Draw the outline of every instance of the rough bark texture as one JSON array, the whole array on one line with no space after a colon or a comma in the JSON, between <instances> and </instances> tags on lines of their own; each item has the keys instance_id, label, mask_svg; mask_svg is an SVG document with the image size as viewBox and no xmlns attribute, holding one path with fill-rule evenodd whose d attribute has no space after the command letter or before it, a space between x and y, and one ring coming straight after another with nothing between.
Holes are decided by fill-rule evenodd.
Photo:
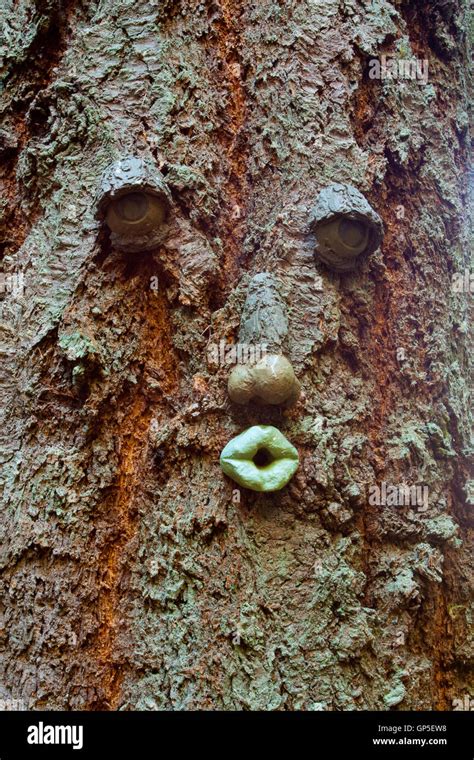
<instances>
[{"instance_id":1,"label":"rough bark texture","mask_svg":"<svg viewBox=\"0 0 474 760\"><path fill-rule=\"evenodd\" d=\"M24 272L25 294L4 294L2 304L2 457L0 697L22 699L30 709L258 709L271 710L452 709L452 700L472 691L472 519L467 493L468 416L467 315L472 294L452 292L451 277L469 267L467 217L466 4L460 0L346 0L170 1L164 0L3 0L4 80L1 139L3 272ZM229 368L209 361L208 343L236 340L249 280L260 271L274 274L289 314L284 349L304 390L298 405L290 410L233 407L225 391ZM152 253L128 255L115 250L95 216L94 199L103 169L130 153L157 162L173 194L167 241ZM357 186L385 222L383 246L353 274L338 276L316 261L309 214L321 189L336 181ZM302 465L289 485L277 494L238 493L217 464L223 446L246 427L259 423L276 425L299 450ZM429 83L369 79L368 60L382 55L429 60ZM369 505L368 488L380 482L428 485L429 509Z\"/></svg>"}]
</instances>

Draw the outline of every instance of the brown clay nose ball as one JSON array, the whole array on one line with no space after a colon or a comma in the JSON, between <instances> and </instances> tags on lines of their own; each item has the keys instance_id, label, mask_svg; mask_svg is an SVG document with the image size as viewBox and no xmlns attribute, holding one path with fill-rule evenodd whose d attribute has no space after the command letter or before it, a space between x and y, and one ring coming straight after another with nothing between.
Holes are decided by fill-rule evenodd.
<instances>
[{"instance_id":1,"label":"brown clay nose ball","mask_svg":"<svg viewBox=\"0 0 474 760\"><path fill-rule=\"evenodd\" d=\"M300 386L295 376L291 363L282 355L269 354L253 365L237 365L231 372L228 383L228 390L231 400L240 404L245 404L253 400L262 403L277 405L294 403L298 399L300 391Z\"/></svg>"}]
</instances>

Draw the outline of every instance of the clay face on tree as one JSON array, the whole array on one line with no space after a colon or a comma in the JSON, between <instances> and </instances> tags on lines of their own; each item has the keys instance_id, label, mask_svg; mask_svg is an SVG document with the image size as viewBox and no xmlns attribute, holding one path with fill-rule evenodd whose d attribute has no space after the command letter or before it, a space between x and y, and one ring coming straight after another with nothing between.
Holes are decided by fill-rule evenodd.
<instances>
[{"instance_id":1,"label":"clay face on tree","mask_svg":"<svg viewBox=\"0 0 474 760\"><path fill-rule=\"evenodd\" d=\"M335 183L323 189L319 195L316 205L311 214L310 226L315 236L315 255L332 270L339 272L345 272L353 270L361 258L369 255L377 249L382 239L383 227L381 219L361 193L355 188L349 185Z\"/></svg>"},{"instance_id":2,"label":"clay face on tree","mask_svg":"<svg viewBox=\"0 0 474 760\"><path fill-rule=\"evenodd\" d=\"M138 157L128 156L108 167L102 178L97 200L97 215L99 219L104 220L111 231L111 239L114 247L130 253L150 250L163 242L166 229L165 224L171 204L171 195L162 175L154 164Z\"/></svg>"}]
</instances>

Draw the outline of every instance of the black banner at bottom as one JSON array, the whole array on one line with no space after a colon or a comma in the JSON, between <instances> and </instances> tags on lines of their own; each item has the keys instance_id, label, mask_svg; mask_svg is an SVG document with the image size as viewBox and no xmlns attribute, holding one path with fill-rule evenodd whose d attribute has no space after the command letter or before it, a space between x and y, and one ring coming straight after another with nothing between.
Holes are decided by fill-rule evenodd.
<instances>
[{"instance_id":1,"label":"black banner at bottom","mask_svg":"<svg viewBox=\"0 0 474 760\"><path fill-rule=\"evenodd\" d=\"M267 755L276 749L280 754L287 749L293 755L297 752L316 758L325 757L334 752L337 757L351 757L355 753L376 758L449 758L453 760L474 760L473 712L361 712L267 713L245 712L241 713L199 712L0 712L0 760L21 760L25 757L78 758L128 757L133 758L158 757L171 752L186 752L224 755L230 752L253 753L261 747Z\"/></svg>"}]
</instances>

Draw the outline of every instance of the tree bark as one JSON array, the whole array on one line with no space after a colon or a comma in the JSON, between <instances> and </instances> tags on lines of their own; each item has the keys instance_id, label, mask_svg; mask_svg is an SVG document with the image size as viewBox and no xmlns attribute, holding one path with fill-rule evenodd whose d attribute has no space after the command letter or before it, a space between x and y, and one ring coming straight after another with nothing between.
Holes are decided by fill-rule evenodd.
<instances>
[{"instance_id":1,"label":"tree bark","mask_svg":"<svg viewBox=\"0 0 474 760\"><path fill-rule=\"evenodd\" d=\"M447 0L353 2L298 0L188 2L113 0L5 0L3 5L2 178L2 243L5 280L24 275L24 287L2 294L2 458L0 698L22 700L28 709L449 710L472 689L472 503L469 499L468 315L471 292L453 288L453 277L468 273L467 1ZM292 409L239 407L229 401L226 385L230 367L210 359L210 347L236 340L249 279L262 271L276 276L289 314L285 349L304 393ZM95 219L95 196L104 168L130 153L148 158L162 171L174 198L169 233L163 245L150 253L124 254L112 247L107 229ZM309 219L320 189L334 182L353 184L365 195L384 222L383 246L353 273L336 275L315 259ZM219 454L231 437L258 423L273 424L299 449L300 467L286 488L271 495L240 489L219 468ZM428 505L395 506L370 504L369 490L383 483L428 486ZM370 61L384 56L429 62L428 80L370 78Z\"/></svg>"}]
</instances>

